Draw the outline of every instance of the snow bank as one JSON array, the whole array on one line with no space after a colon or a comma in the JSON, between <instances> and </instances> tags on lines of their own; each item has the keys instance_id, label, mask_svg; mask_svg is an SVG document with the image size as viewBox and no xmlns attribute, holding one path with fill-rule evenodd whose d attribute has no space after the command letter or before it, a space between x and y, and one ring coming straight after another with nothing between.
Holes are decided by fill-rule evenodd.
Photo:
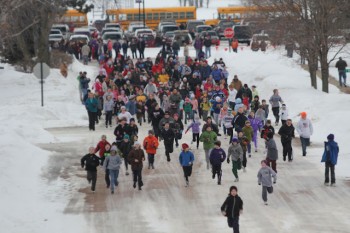
<instances>
[{"instance_id":1,"label":"snow bank","mask_svg":"<svg viewBox=\"0 0 350 233\"><path fill-rule=\"evenodd\" d=\"M5 70L0 70L0 77L2 85L0 113L0 121L4 123L0 124L0 153L3 157L0 161L0 180L3 187L0 196L0 223L4 232L48 232L59 232L63 230L62 222L73 223L75 217L66 217L62 215L67 200L63 200L64 194L54 198L47 198L54 195L53 191L66 192L62 188L67 182L58 178L51 186L42 174L42 169L47 163L50 152L41 149L33 143L46 143L60 141L43 128L54 127L86 125L86 113L80 102L78 91L78 84L75 74L83 68L76 61L72 67L67 78L63 78L57 69L52 69L49 77L45 80L44 89L44 107L41 107L41 89L38 79L31 74L25 74L14 71L10 65L4 65ZM77 233L79 228L72 226L73 231Z\"/></svg>"}]
</instances>

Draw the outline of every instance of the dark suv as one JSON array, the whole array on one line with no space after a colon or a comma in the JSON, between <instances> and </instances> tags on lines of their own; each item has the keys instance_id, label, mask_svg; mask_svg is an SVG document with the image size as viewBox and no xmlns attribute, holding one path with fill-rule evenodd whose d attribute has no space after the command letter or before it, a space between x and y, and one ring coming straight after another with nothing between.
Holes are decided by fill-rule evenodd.
<instances>
[{"instance_id":1,"label":"dark suv","mask_svg":"<svg viewBox=\"0 0 350 233\"><path fill-rule=\"evenodd\" d=\"M252 35L251 29L250 26L246 25L236 25L233 27L234 33L234 38L236 38L237 39L239 43L247 43L248 46L250 46Z\"/></svg>"},{"instance_id":2,"label":"dark suv","mask_svg":"<svg viewBox=\"0 0 350 233\"><path fill-rule=\"evenodd\" d=\"M214 29L218 35L220 39L223 37L224 37L224 32L226 28L231 28L236 24L232 21L226 20L220 20L220 22L218 24Z\"/></svg>"}]
</instances>

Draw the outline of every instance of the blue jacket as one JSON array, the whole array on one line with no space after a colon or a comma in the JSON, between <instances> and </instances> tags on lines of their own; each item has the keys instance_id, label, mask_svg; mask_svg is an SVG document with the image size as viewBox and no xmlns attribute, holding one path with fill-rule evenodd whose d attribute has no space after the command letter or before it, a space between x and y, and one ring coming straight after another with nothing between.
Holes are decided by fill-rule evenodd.
<instances>
[{"instance_id":1,"label":"blue jacket","mask_svg":"<svg viewBox=\"0 0 350 233\"><path fill-rule=\"evenodd\" d=\"M226 155L225 151L221 148L218 149L214 148L211 150L210 157L210 162L213 166L217 165L221 165L222 162L225 161L226 157Z\"/></svg>"},{"instance_id":2,"label":"blue jacket","mask_svg":"<svg viewBox=\"0 0 350 233\"><path fill-rule=\"evenodd\" d=\"M85 103L86 107L89 112L97 112L97 109L98 103L96 98L88 98Z\"/></svg>"},{"instance_id":3,"label":"blue jacket","mask_svg":"<svg viewBox=\"0 0 350 233\"><path fill-rule=\"evenodd\" d=\"M211 68L208 64L207 66L203 66L200 68L200 72L201 74L202 80L206 80L209 76L211 73Z\"/></svg>"},{"instance_id":4,"label":"blue jacket","mask_svg":"<svg viewBox=\"0 0 350 233\"><path fill-rule=\"evenodd\" d=\"M222 101L220 102L213 101L212 104L212 108L214 113L219 114L222 107L223 107L223 103Z\"/></svg>"},{"instance_id":5,"label":"blue jacket","mask_svg":"<svg viewBox=\"0 0 350 233\"><path fill-rule=\"evenodd\" d=\"M184 152L186 151L182 151L180 154L179 159L179 163L180 161L181 166L190 166L192 165L194 160L194 156L192 152L190 151Z\"/></svg>"},{"instance_id":6,"label":"blue jacket","mask_svg":"<svg viewBox=\"0 0 350 233\"><path fill-rule=\"evenodd\" d=\"M234 111L237 112L239 111L237 110L241 107L244 107L244 103L243 105L241 98L237 98L235 102L235 106Z\"/></svg>"},{"instance_id":7,"label":"blue jacket","mask_svg":"<svg viewBox=\"0 0 350 233\"><path fill-rule=\"evenodd\" d=\"M217 69L218 70L212 70L211 74L214 80L217 81L221 80L222 78L221 70Z\"/></svg>"},{"instance_id":8,"label":"blue jacket","mask_svg":"<svg viewBox=\"0 0 350 233\"><path fill-rule=\"evenodd\" d=\"M321 162L331 162L332 165L336 165L337 163L337 161L339 150L338 144L334 141L329 141L324 143L325 145L325 149L322 158Z\"/></svg>"},{"instance_id":9,"label":"blue jacket","mask_svg":"<svg viewBox=\"0 0 350 233\"><path fill-rule=\"evenodd\" d=\"M88 89L89 87L88 83L90 82L90 79L89 79L85 77L83 78L81 78L80 81L80 87L83 89Z\"/></svg>"},{"instance_id":10,"label":"blue jacket","mask_svg":"<svg viewBox=\"0 0 350 233\"><path fill-rule=\"evenodd\" d=\"M136 113L136 102L134 101L128 101L125 106L126 106L126 107L128 111L131 115L135 115Z\"/></svg>"}]
</instances>

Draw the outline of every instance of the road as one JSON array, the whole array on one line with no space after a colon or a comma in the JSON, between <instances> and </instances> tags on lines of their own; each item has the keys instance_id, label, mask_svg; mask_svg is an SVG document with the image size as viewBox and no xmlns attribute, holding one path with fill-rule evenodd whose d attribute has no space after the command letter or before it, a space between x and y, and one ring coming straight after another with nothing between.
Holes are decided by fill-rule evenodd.
<instances>
[{"instance_id":1,"label":"road","mask_svg":"<svg viewBox=\"0 0 350 233\"><path fill-rule=\"evenodd\" d=\"M252 154L252 158L248 158L247 173L239 172L240 179L238 183L233 182L234 178L231 171L231 164L223 163L223 178L221 186L217 185L216 180L212 180L210 171L206 169L202 144L198 150L191 144L196 160L190 180L190 187L186 188L181 168L178 162L179 148L174 151L171 162L167 163L162 142L156 157L155 170L149 170L145 167L143 171L144 189L140 191L132 188L132 176L126 176L123 165L119 178L119 185L114 195L106 188L102 168L98 170L97 192L93 195L85 178L85 171L80 168L80 158L87 153L88 147L96 145L101 135L106 134L109 141L114 139L113 128L105 129L101 123L95 132L89 132L88 127L48 129L56 137L70 142L41 145L41 147L55 152L51 157L48 165L43 172L46 179L54 182L59 176L69 181L71 185L70 196L63 214L70 215L83 215L87 223L82 223L88 230L83 232L94 232L153 233L159 232L174 233L192 233L233 232L227 227L226 218L221 216L220 207L227 195L230 185L237 185L239 194L244 202L244 210L240 220L241 232L257 233L268 232L280 232L287 233L303 232L308 233L333 232L346 233L350 232L350 182L340 177L337 181L337 187L324 187L323 182L323 166L309 161L308 157L300 157L300 147L294 148L295 156L292 164L281 160L281 147L279 151L280 159L277 166L278 172L278 180L273 194L268 196L270 205L264 206L261 197L261 188L257 183L256 175L260 165L260 161L264 158L262 141L260 141L259 152ZM142 140L150 126L147 124L141 128L140 137ZM182 142L190 143L191 138L190 132L184 136ZM227 149L229 143L224 141L223 148ZM275 138L279 147L279 138ZM225 137L221 136L222 142Z\"/></svg>"}]
</instances>

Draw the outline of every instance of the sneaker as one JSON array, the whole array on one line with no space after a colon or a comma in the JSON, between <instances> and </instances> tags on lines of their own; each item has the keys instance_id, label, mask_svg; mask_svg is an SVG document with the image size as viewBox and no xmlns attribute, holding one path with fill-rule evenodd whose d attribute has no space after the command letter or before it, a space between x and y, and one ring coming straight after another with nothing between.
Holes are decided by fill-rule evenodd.
<instances>
[{"instance_id":1,"label":"sneaker","mask_svg":"<svg viewBox=\"0 0 350 233\"><path fill-rule=\"evenodd\" d=\"M288 162L292 162L294 160L290 159L289 158Z\"/></svg>"},{"instance_id":2,"label":"sneaker","mask_svg":"<svg viewBox=\"0 0 350 233\"><path fill-rule=\"evenodd\" d=\"M186 183L185 187L188 187L189 185L189 181L186 181Z\"/></svg>"},{"instance_id":3,"label":"sneaker","mask_svg":"<svg viewBox=\"0 0 350 233\"><path fill-rule=\"evenodd\" d=\"M215 173L212 174L212 179L215 179Z\"/></svg>"},{"instance_id":4,"label":"sneaker","mask_svg":"<svg viewBox=\"0 0 350 233\"><path fill-rule=\"evenodd\" d=\"M170 156L167 156L167 161L170 162L171 161Z\"/></svg>"},{"instance_id":5,"label":"sneaker","mask_svg":"<svg viewBox=\"0 0 350 233\"><path fill-rule=\"evenodd\" d=\"M111 123L109 126L112 127Z\"/></svg>"},{"instance_id":6,"label":"sneaker","mask_svg":"<svg viewBox=\"0 0 350 233\"><path fill-rule=\"evenodd\" d=\"M126 171L125 175L129 175L128 171Z\"/></svg>"},{"instance_id":7,"label":"sneaker","mask_svg":"<svg viewBox=\"0 0 350 233\"><path fill-rule=\"evenodd\" d=\"M240 181L239 180L239 178L237 178L233 181L236 182Z\"/></svg>"},{"instance_id":8,"label":"sneaker","mask_svg":"<svg viewBox=\"0 0 350 233\"><path fill-rule=\"evenodd\" d=\"M329 183L327 182L324 183L325 186L329 186Z\"/></svg>"},{"instance_id":9,"label":"sneaker","mask_svg":"<svg viewBox=\"0 0 350 233\"><path fill-rule=\"evenodd\" d=\"M216 184L221 185L221 181L217 181L219 182Z\"/></svg>"},{"instance_id":10,"label":"sneaker","mask_svg":"<svg viewBox=\"0 0 350 233\"><path fill-rule=\"evenodd\" d=\"M284 155L283 160L284 161L286 161L286 157Z\"/></svg>"},{"instance_id":11,"label":"sneaker","mask_svg":"<svg viewBox=\"0 0 350 233\"><path fill-rule=\"evenodd\" d=\"M106 128L108 128L108 125L106 125Z\"/></svg>"},{"instance_id":12,"label":"sneaker","mask_svg":"<svg viewBox=\"0 0 350 233\"><path fill-rule=\"evenodd\" d=\"M249 158L251 158L251 154L249 154Z\"/></svg>"},{"instance_id":13,"label":"sneaker","mask_svg":"<svg viewBox=\"0 0 350 233\"><path fill-rule=\"evenodd\" d=\"M265 203L264 201L264 205L268 205L268 204L267 200Z\"/></svg>"},{"instance_id":14,"label":"sneaker","mask_svg":"<svg viewBox=\"0 0 350 233\"><path fill-rule=\"evenodd\" d=\"M109 189L110 187L110 185L107 185L106 188Z\"/></svg>"},{"instance_id":15,"label":"sneaker","mask_svg":"<svg viewBox=\"0 0 350 233\"><path fill-rule=\"evenodd\" d=\"M136 183L134 183L133 186L133 188L136 188Z\"/></svg>"},{"instance_id":16,"label":"sneaker","mask_svg":"<svg viewBox=\"0 0 350 233\"><path fill-rule=\"evenodd\" d=\"M138 189L141 190L142 190L142 189L141 185Z\"/></svg>"},{"instance_id":17,"label":"sneaker","mask_svg":"<svg viewBox=\"0 0 350 233\"><path fill-rule=\"evenodd\" d=\"M257 148L256 150L255 148L255 152L258 152Z\"/></svg>"}]
</instances>

